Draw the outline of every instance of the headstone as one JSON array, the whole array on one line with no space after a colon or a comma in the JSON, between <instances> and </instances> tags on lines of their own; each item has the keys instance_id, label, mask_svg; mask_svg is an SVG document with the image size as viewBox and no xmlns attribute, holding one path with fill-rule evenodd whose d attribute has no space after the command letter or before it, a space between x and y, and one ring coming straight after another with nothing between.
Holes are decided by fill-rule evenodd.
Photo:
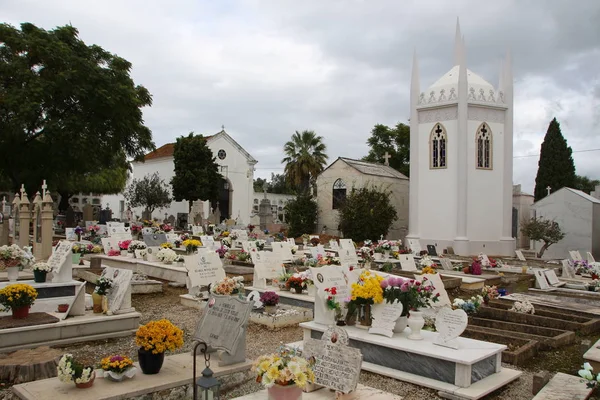
<instances>
[{"instance_id":1,"label":"headstone","mask_svg":"<svg viewBox=\"0 0 600 400\"><path fill-rule=\"evenodd\" d=\"M150 227L143 227L141 231L142 235L152 235L154 233L154 229Z\"/></svg>"},{"instance_id":2,"label":"headstone","mask_svg":"<svg viewBox=\"0 0 600 400\"><path fill-rule=\"evenodd\" d=\"M429 255L435 257L437 257L438 256L436 248L434 245L427 245L427 250Z\"/></svg>"},{"instance_id":3,"label":"headstone","mask_svg":"<svg viewBox=\"0 0 600 400\"><path fill-rule=\"evenodd\" d=\"M291 245L289 246L294 246L296 245L295 240L294 238L287 238L287 242Z\"/></svg>"},{"instance_id":4,"label":"headstone","mask_svg":"<svg viewBox=\"0 0 600 400\"><path fill-rule=\"evenodd\" d=\"M455 254L454 250L452 246L448 246L447 249L447 254L450 255L455 255Z\"/></svg>"},{"instance_id":5,"label":"headstone","mask_svg":"<svg viewBox=\"0 0 600 400\"><path fill-rule=\"evenodd\" d=\"M210 249L214 249L215 247L215 242L213 237L211 236L200 236L200 240L204 247L206 247Z\"/></svg>"},{"instance_id":6,"label":"headstone","mask_svg":"<svg viewBox=\"0 0 600 400\"><path fill-rule=\"evenodd\" d=\"M211 251L209 252L203 252L183 257L185 257L184 267L188 270L188 275L190 282L189 289L204 287L224 279L226 275L222 265L222 262L217 253Z\"/></svg>"},{"instance_id":7,"label":"headstone","mask_svg":"<svg viewBox=\"0 0 600 400\"><path fill-rule=\"evenodd\" d=\"M404 271L417 271L417 268L415 263L414 256L411 254L400 254L398 257L401 265L401 269Z\"/></svg>"},{"instance_id":8,"label":"headstone","mask_svg":"<svg viewBox=\"0 0 600 400\"><path fill-rule=\"evenodd\" d=\"M143 234L143 239L147 246L150 247L155 246L159 246L164 243L168 241L167 240L166 234L162 233L160 234L156 234L150 233L152 234Z\"/></svg>"},{"instance_id":9,"label":"headstone","mask_svg":"<svg viewBox=\"0 0 600 400\"><path fill-rule=\"evenodd\" d=\"M561 285L561 283L556 274L554 270L555 269L549 269L544 271L544 275L545 275L547 280L551 286L557 286Z\"/></svg>"},{"instance_id":10,"label":"headstone","mask_svg":"<svg viewBox=\"0 0 600 400\"><path fill-rule=\"evenodd\" d=\"M273 253L278 255L282 260L284 262L290 262L293 260L293 256L291 250L291 246L286 242L273 242L272 245Z\"/></svg>"},{"instance_id":11,"label":"headstone","mask_svg":"<svg viewBox=\"0 0 600 400\"><path fill-rule=\"evenodd\" d=\"M338 252L340 263L341 266L350 267L358 267L358 258L355 250L344 249L340 249Z\"/></svg>"},{"instance_id":12,"label":"headstone","mask_svg":"<svg viewBox=\"0 0 600 400\"><path fill-rule=\"evenodd\" d=\"M267 225L273 224L273 215L271 207L271 203L267 196L266 189L265 187L264 198L260 202L259 206L259 210L260 230L263 231L267 229Z\"/></svg>"},{"instance_id":13,"label":"headstone","mask_svg":"<svg viewBox=\"0 0 600 400\"><path fill-rule=\"evenodd\" d=\"M482 253L480 253L479 256L480 257L482 261L482 265L485 266L490 266L491 263L490 262L489 258L486 254Z\"/></svg>"},{"instance_id":14,"label":"headstone","mask_svg":"<svg viewBox=\"0 0 600 400\"><path fill-rule=\"evenodd\" d=\"M340 248L339 244L336 239L331 239L329 243L329 246L331 250L338 251Z\"/></svg>"},{"instance_id":15,"label":"headstone","mask_svg":"<svg viewBox=\"0 0 600 400\"><path fill-rule=\"evenodd\" d=\"M88 203L89 204L85 204L82 209L83 215L83 221L90 221L94 220L93 214L94 212L93 206L92 205Z\"/></svg>"},{"instance_id":16,"label":"headstone","mask_svg":"<svg viewBox=\"0 0 600 400\"><path fill-rule=\"evenodd\" d=\"M106 225L108 229L120 227L118 228L125 228L125 226L123 222L110 221L106 223Z\"/></svg>"},{"instance_id":17,"label":"headstone","mask_svg":"<svg viewBox=\"0 0 600 400\"><path fill-rule=\"evenodd\" d=\"M595 261L595 259L591 252L586 252L586 256L588 263L594 263Z\"/></svg>"},{"instance_id":18,"label":"headstone","mask_svg":"<svg viewBox=\"0 0 600 400\"><path fill-rule=\"evenodd\" d=\"M256 241L243 241L241 242L242 248L245 252L257 251Z\"/></svg>"},{"instance_id":19,"label":"headstone","mask_svg":"<svg viewBox=\"0 0 600 400\"><path fill-rule=\"evenodd\" d=\"M245 361L245 335L246 329L253 304L238 297L214 295L210 297L205 308L202 319L200 321L192 339L204 342L212 349L222 350L228 353L229 357L224 361L228 364Z\"/></svg>"},{"instance_id":20,"label":"headstone","mask_svg":"<svg viewBox=\"0 0 600 400\"><path fill-rule=\"evenodd\" d=\"M457 338L463 333L467 326L468 322L468 317L465 311L461 309L452 310L452 309L444 307L438 311L436 318L435 325L438 335L434 342L434 344L455 349L459 349Z\"/></svg>"},{"instance_id":21,"label":"headstone","mask_svg":"<svg viewBox=\"0 0 600 400\"><path fill-rule=\"evenodd\" d=\"M108 234L108 229L107 225L103 225L102 224L98 225L99 229L96 234L99 236L107 236Z\"/></svg>"},{"instance_id":22,"label":"headstone","mask_svg":"<svg viewBox=\"0 0 600 400\"><path fill-rule=\"evenodd\" d=\"M107 296L109 311L116 315L120 310L125 311L129 311L131 308L131 281L134 271L110 267L106 266L101 275L112 280L112 286L109 290Z\"/></svg>"},{"instance_id":23,"label":"headstone","mask_svg":"<svg viewBox=\"0 0 600 400\"><path fill-rule=\"evenodd\" d=\"M319 244L318 246L310 247L310 250L312 258L318 258L319 254L320 255L325 258L326 254L325 250L323 246Z\"/></svg>"},{"instance_id":24,"label":"headstone","mask_svg":"<svg viewBox=\"0 0 600 400\"><path fill-rule=\"evenodd\" d=\"M573 261L583 261L583 260L579 252L580 251L574 250L570 250L569 253Z\"/></svg>"},{"instance_id":25,"label":"headstone","mask_svg":"<svg viewBox=\"0 0 600 400\"><path fill-rule=\"evenodd\" d=\"M180 238L181 237L177 234L173 233L167 233L166 236L168 242L172 244L174 244L176 240L179 240Z\"/></svg>"},{"instance_id":26,"label":"headstone","mask_svg":"<svg viewBox=\"0 0 600 400\"><path fill-rule=\"evenodd\" d=\"M441 275L436 273L437 274L427 274L415 275L415 279L421 282L421 283L426 282L425 277L435 288L433 292L435 294L439 294L439 301L434 303L430 303L430 306L436 308L447 306L447 307L451 306L451 302L442 280Z\"/></svg>"},{"instance_id":27,"label":"headstone","mask_svg":"<svg viewBox=\"0 0 600 400\"><path fill-rule=\"evenodd\" d=\"M353 241L350 239L339 239L340 248L342 249L346 249L354 251L356 250Z\"/></svg>"},{"instance_id":28,"label":"headstone","mask_svg":"<svg viewBox=\"0 0 600 400\"><path fill-rule=\"evenodd\" d=\"M391 338L393 335L396 322L401 315L403 310L403 304L396 299L395 299L394 303L386 303L374 304L372 307L372 317L373 319L371 328L369 329L369 333L382 335Z\"/></svg>"},{"instance_id":29,"label":"headstone","mask_svg":"<svg viewBox=\"0 0 600 400\"><path fill-rule=\"evenodd\" d=\"M113 238L101 238L101 240L103 248L105 254L108 254L109 250L120 250L119 246L118 245L119 241Z\"/></svg>"},{"instance_id":30,"label":"headstone","mask_svg":"<svg viewBox=\"0 0 600 400\"><path fill-rule=\"evenodd\" d=\"M72 206L70 205L69 205L65 213L65 228L72 228L76 227L75 218L75 214Z\"/></svg>"},{"instance_id":31,"label":"headstone","mask_svg":"<svg viewBox=\"0 0 600 400\"><path fill-rule=\"evenodd\" d=\"M521 250L515 250L516 255L518 259L518 260L523 261L524 261L525 263L526 259L523 254Z\"/></svg>"},{"instance_id":32,"label":"headstone","mask_svg":"<svg viewBox=\"0 0 600 400\"><path fill-rule=\"evenodd\" d=\"M279 260L272 252L260 251L250 253L254 267L253 286L259 288L266 288L266 280L270 280L275 279L282 275L284 271L284 269Z\"/></svg>"},{"instance_id":33,"label":"headstone","mask_svg":"<svg viewBox=\"0 0 600 400\"><path fill-rule=\"evenodd\" d=\"M75 232L75 228L65 228L65 232L66 240L73 241L77 241L78 239L78 237L76 233Z\"/></svg>"},{"instance_id":34,"label":"headstone","mask_svg":"<svg viewBox=\"0 0 600 400\"><path fill-rule=\"evenodd\" d=\"M572 279L575 278L574 268L570 265L569 260L563 258L562 263L562 272L561 276L563 277Z\"/></svg>"},{"instance_id":35,"label":"headstone","mask_svg":"<svg viewBox=\"0 0 600 400\"><path fill-rule=\"evenodd\" d=\"M72 275L72 247L73 243L65 240L61 240L48 260L48 263L52 270L53 274L53 282L68 282L73 280Z\"/></svg>"},{"instance_id":36,"label":"headstone","mask_svg":"<svg viewBox=\"0 0 600 400\"><path fill-rule=\"evenodd\" d=\"M148 246L146 250L146 258L148 262L158 262L157 253L161 250L160 246Z\"/></svg>"},{"instance_id":37,"label":"headstone","mask_svg":"<svg viewBox=\"0 0 600 400\"><path fill-rule=\"evenodd\" d=\"M418 239L408 239L408 241L409 247L413 254L417 254L418 256L422 250L422 248Z\"/></svg>"},{"instance_id":38,"label":"headstone","mask_svg":"<svg viewBox=\"0 0 600 400\"><path fill-rule=\"evenodd\" d=\"M540 289L545 290L549 289L550 287L547 280L544 271L545 270L537 269L534 272L535 274L537 286L539 286Z\"/></svg>"},{"instance_id":39,"label":"headstone","mask_svg":"<svg viewBox=\"0 0 600 400\"><path fill-rule=\"evenodd\" d=\"M338 291L335 297L336 301L342 303L345 299L349 297L351 293L348 278L340 267L336 266L324 266L319 268L310 267L311 272L313 277L313 281L316 289L314 312L314 322L325 325L333 323L330 316L332 311L327 308L326 300L329 295L324 289L335 287Z\"/></svg>"},{"instance_id":40,"label":"headstone","mask_svg":"<svg viewBox=\"0 0 600 400\"><path fill-rule=\"evenodd\" d=\"M204 232L202 226L194 225L192 227L192 235L197 236L199 236L203 234Z\"/></svg>"},{"instance_id":41,"label":"headstone","mask_svg":"<svg viewBox=\"0 0 600 400\"><path fill-rule=\"evenodd\" d=\"M441 264L443 269L449 271L453 269L451 261L447 258L442 258L444 257L440 258L440 264Z\"/></svg>"},{"instance_id":42,"label":"headstone","mask_svg":"<svg viewBox=\"0 0 600 400\"><path fill-rule=\"evenodd\" d=\"M362 365L362 354L359 349L348 347L349 340L347 333L343 328L337 327L330 327L323 335L321 340L310 338L304 340L303 349L303 356L309 358L314 356L315 362L313 369L315 376L315 383L338 392L344 393L348 393L356 389Z\"/></svg>"}]
</instances>

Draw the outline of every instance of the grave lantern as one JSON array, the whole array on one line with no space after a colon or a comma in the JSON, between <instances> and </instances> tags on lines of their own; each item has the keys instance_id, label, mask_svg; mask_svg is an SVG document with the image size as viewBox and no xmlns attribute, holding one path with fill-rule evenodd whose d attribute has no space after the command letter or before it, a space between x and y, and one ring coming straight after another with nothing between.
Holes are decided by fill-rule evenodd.
<instances>
[{"instance_id":1,"label":"grave lantern","mask_svg":"<svg viewBox=\"0 0 600 400\"><path fill-rule=\"evenodd\" d=\"M207 366L202 372L202 376L197 380L196 384L200 389L200 395L199 399L194 400L219 400L219 390L220 384L218 380L213 377L213 371Z\"/></svg>"}]
</instances>

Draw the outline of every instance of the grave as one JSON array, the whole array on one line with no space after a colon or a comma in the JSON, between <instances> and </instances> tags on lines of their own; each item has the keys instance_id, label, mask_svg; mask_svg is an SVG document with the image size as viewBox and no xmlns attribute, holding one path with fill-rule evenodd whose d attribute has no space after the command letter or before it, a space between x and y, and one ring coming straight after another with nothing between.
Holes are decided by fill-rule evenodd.
<instances>
[{"instance_id":1,"label":"grave","mask_svg":"<svg viewBox=\"0 0 600 400\"><path fill-rule=\"evenodd\" d=\"M278 286L276 287L274 286L261 288L254 286L248 286L244 288L247 295L253 291L258 291L256 292L262 293L266 291L272 291L276 292L279 296L280 300L280 304L288 305L313 310L315 300L314 296L306 294L298 294L288 291L280 290Z\"/></svg>"},{"instance_id":2,"label":"grave","mask_svg":"<svg viewBox=\"0 0 600 400\"><path fill-rule=\"evenodd\" d=\"M582 379L578 376L570 375L559 372L552 378L532 400L583 400L588 399L592 392L592 389L586 387L585 383L582 383Z\"/></svg>"},{"instance_id":3,"label":"grave","mask_svg":"<svg viewBox=\"0 0 600 400\"><path fill-rule=\"evenodd\" d=\"M204 309L204 301L208 299L207 285L220 281L226 277L225 271L223 268L221 260L217 254L212 251L202 250L197 253L192 255L186 256L184 265L189 274L186 283L188 290L188 294L180 295L180 301L182 305L199 309Z\"/></svg>"},{"instance_id":4,"label":"grave","mask_svg":"<svg viewBox=\"0 0 600 400\"><path fill-rule=\"evenodd\" d=\"M168 265L163 263L146 261L142 259L123 256L110 256L99 254L93 254L90 258L93 263L95 259L99 259L101 264L105 266L110 266L115 268L126 269L154 278L182 284L186 284L187 278L187 270L183 267L177 266L176 264Z\"/></svg>"},{"instance_id":5,"label":"grave","mask_svg":"<svg viewBox=\"0 0 600 400\"><path fill-rule=\"evenodd\" d=\"M131 294L143 294L162 293L163 289L162 282L149 279L143 275L134 274L131 281ZM95 284L99 276L97 273L102 273L101 269L94 270L85 268L74 269L74 277L84 280L90 283Z\"/></svg>"},{"instance_id":6,"label":"grave","mask_svg":"<svg viewBox=\"0 0 600 400\"><path fill-rule=\"evenodd\" d=\"M275 313L271 314L265 312L261 309L253 309L250 315L250 321L264 326L270 330L291 326L297 326L299 323L309 321L313 319L313 313L312 309L292 306L284 304L279 304Z\"/></svg>"},{"instance_id":7,"label":"grave","mask_svg":"<svg viewBox=\"0 0 600 400\"><path fill-rule=\"evenodd\" d=\"M303 393L302 400L367 400L403 400L402 396L397 395L377 389L359 384L358 385L355 391L341 398L336 397L336 393L325 388L307 393ZM262 400L267 399L268 394L266 389L240 397L235 398L234 400Z\"/></svg>"}]
</instances>

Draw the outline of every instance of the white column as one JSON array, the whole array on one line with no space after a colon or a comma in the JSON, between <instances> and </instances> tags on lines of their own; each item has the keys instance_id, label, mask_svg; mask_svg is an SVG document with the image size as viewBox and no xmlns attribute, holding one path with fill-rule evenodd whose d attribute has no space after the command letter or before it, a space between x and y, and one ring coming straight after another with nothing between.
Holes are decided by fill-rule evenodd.
<instances>
[{"instance_id":1,"label":"white column","mask_svg":"<svg viewBox=\"0 0 600 400\"><path fill-rule=\"evenodd\" d=\"M510 51L508 52L502 81L504 88L504 96L507 108L505 113L504 130L504 157L503 161L504 165L503 178L502 227L502 236L501 240L502 244L501 255L514 255L515 241L512 237L512 212L513 158L513 80Z\"/></svg>"},{"instance_id":2,"label":"white column","mask_svg":"<svg viewBox=\"0 0 600 400\"><path fill-rule=\"evenodd\" d=\"M409 232L406 238L413 239L419 239L420 235L419 218L419 208L418 204L419 194L419 154L421 150L419 146L419 130L418 111L417 109L420 90L418 64L416 49L413 55L412 77L411 79L410 102L411 111L410 114L410 169L409 192Z\"/></svg>"}]
</instances>

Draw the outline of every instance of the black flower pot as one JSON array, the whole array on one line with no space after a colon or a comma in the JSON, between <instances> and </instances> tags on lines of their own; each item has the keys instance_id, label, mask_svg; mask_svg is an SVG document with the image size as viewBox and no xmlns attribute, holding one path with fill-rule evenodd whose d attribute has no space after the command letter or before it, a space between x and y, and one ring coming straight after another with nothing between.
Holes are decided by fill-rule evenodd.
<instances>
[{"instance_id":1,"label":"black flower pot","mask_svg":"<svg viewBox=\"0 0 600 400\"><path fill-rule=\"evenodd\" d=\"M153 354L152 351L147 351L141 347L138 351L138 358L139 364L141 369L144 374L157 374L160 370L163 364L165 355L163 353Z\"/></svg>"},{"instance_id":2,"label":"black flower pot","mask_svg":"<svg viewBox=\"0 0 600 400\"><path fill-rule=\"evenodd\" d=\"M38 283L41 283L46 282L47 271L34 270L33 272L34 274L34 281Z\"/></svg>"}]
</instances>

